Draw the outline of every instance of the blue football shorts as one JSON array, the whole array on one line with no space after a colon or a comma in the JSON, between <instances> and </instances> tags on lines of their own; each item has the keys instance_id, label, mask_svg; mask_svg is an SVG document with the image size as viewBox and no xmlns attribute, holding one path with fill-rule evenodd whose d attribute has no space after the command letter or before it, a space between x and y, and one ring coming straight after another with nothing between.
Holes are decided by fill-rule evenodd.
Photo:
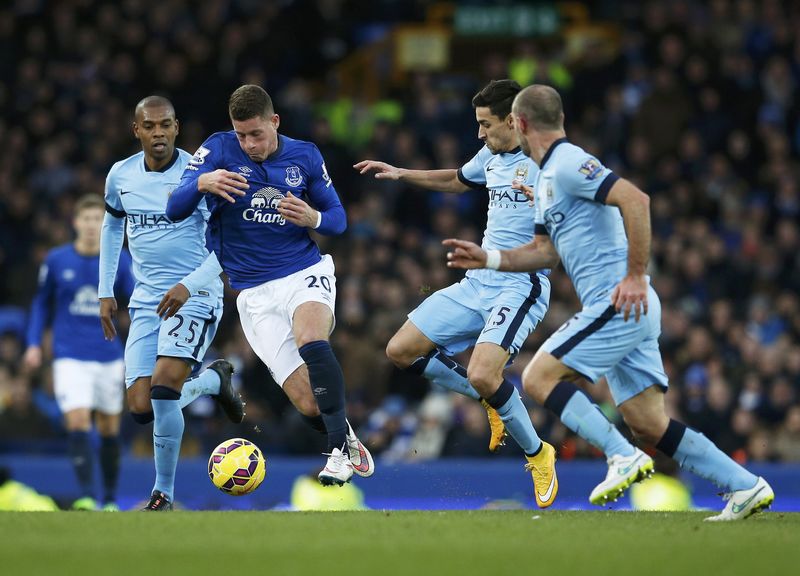
<instances>
[{"instance_id":1,"label":"blue football shorts","mask_svg":"<svg viewBox=\"0 0 800 576\"><path fill-rule=\"evenodd\" d=\"M476 344L486 342L496 344L510 353L512 359L516 356L526 339L542 319L549 304L550 287L549 280L533 275L535 282L523 283L518 282L504 286L487 286L472 278L466 277L459 282L434 293L408 315L411 322L429 339L450 356L458 353Z\"/></svg>"},{"instance_id":2,"label":"blue football shorts","mask_svg":"<svg viewBox=\"0 0 800 576\"><path fill-rule=\"evenodd\" d=\"M193 365L201 362L215 335L223 312L222 299L218 299L214 304L190 298L172 318L162 320L157 316L155 308L138 308L130 309L131 324L125 350L125 379L128 389L138 378L152 376L156 361L159 356L181 358Z\"/></svg>"},{"instance_id":3,"label":"blue football shorts","mask_svg":"<svg viewBox=\"0 0 800 576\"><path fill-rule=\"evenodd\" d=\"M632 314L625 323L622 313L616 313L610 302L599 302L585 308L565 323L542 345L542 349L548 352L563 363L593 382L603 376L607 379L615 403L619 405L654 385L667 389L668 383L658 345L661 319L661 303L651 286L648 293L648 314L642 316L637 324Z\"/></svg>"}]
</instances>

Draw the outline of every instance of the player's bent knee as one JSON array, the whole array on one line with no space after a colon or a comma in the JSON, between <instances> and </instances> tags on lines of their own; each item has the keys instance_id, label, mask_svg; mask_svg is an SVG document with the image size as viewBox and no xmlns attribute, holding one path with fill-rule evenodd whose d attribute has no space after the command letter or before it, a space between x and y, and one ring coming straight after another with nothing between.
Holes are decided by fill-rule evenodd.
<instances>
[{"instance_id":1,"label":"player's bent knee","mask_svg":"<svg viewBox=\"0 0 800 576\"><path fill-rule=\"evenodd\" d=\"M481 396L488 397L495 393L503 380L502 375L494 373L481 366L476 367L470 364L467 371L467 378L470 383Z\"/></svg>"},{"instance_id":2,"label":"player's bent knee","mask_svg":"<svg viewBox=\"0 0 800 576\"><path fill-rule=\"evenodd\" d=\"M387 345L386 350L386 356L392 361L394 365L401 369L407 368L412 364L415 359L397 338L392 338Z\"/></svg>"}]
</instances>

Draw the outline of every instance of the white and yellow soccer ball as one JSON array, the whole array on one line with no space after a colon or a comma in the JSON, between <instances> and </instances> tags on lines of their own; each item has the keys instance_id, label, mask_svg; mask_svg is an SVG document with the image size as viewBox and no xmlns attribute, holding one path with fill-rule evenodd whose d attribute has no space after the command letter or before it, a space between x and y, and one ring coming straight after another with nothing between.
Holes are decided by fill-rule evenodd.
<instances>
[{"instance_id":1,"label":"white and yellow soccer ball","mask_svg":"<svg viewBox=\"0 0 800 576\"><path fill-rule=\"evenodd\" d=\"M222 491L230 495L239 496L247 494L255 490L264 480L266 472L265 460L261 451L256 445L246 439L238 438L232 438L220 443L213 451L208 462L208 474L213 484Z\"/></svg>"}]
</instances>

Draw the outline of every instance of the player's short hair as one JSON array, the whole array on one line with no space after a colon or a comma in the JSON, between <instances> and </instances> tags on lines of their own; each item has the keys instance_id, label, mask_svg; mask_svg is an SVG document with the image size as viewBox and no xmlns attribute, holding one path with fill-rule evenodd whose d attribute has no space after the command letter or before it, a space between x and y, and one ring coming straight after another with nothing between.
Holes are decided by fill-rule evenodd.
<instances>
[{"instance_id":1,"label":"player's short hair","mask_svg":"<svg viewBox=\"0 0 800 576\"><path fill-rule=\"evenodd\" d=\"M559 130L563 128L564 117L562 100L559 94L554 88L544 85L533 85L522 90L514 102L513 108L515 113L523 115L536 130Z\"/></svg>"},{"instance_id":2,"label":"player's short hair","mask_svg":"<svg viewBox=\"0 0 800 576\"><path fill-rule=\"evenodd\" d=\"M165 107L172 111L173 117L175 113L174 107L170 100L163 96L157 95L151 95L144 98L137 103L135 110L135 113L138 117L138 111L144 108L148 108Z\"/></svg>"},{"instance_id":3,"label":"player's short hair","mask_svg":"<svg viewBox=\"0 0 800 576\"><path fill-rule=\"evenodd\" d=\"M491 113L501 119L506 118L511 111L513 101L517 94L521 91L521 87L519 83L513 80L507 79L493 80L476 94L471 101L474 108L481 107L488 107Z\"/></svg>"},{"instance_id":4,"label":"player's short hair","mask_svg":"<svg viewBox=\"0 0 800 576\"><path fill-rule=\"evenodd\" d=\"M76 216L85 210L95 208L103 210L105 209L105 203L103 197L97 194L86 194L79 198L74 205L74 213Z\"/></svg>"},{"instance_id":5,"label":"player's short hair","mask_svg":"<svg viewBox=\"0 0 800 576\"><path fill-rule=\"evenodd\" d=\"M243 85L235 90L231 95L229 101L229 114L232 120L241 121L245 121L257 117L267 117L275 113L271 97L264 89L256 85Z\"/></svg>"}]
</instances>

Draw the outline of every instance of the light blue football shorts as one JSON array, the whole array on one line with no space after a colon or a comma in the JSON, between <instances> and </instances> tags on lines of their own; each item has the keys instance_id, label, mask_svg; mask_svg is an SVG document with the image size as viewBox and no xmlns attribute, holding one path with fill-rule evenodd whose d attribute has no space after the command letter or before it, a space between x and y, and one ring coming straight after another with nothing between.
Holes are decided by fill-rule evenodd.
<instances>
[{"instance_id":1,"label":"light blue football shorts","mask_svg":"<svg viewBox=\"0 0 800 576\"><path fill-rule=\"evenodd\" d=\"M607 379L615 403L619 405L654 385L658 385L666 391L668 383L658 345L661 317L661 303L651 286L648 293L648 314L637 323L631 315L626 323L621 312L617 314L609 302L600 302L585 308L571 319L565 322L541 347L566 365L593 382L603 376Z\"/></svg>"},{"instance_id":2,"label":"light blue football shorts","mask_svg":"<svg viewBox=\"0 0 800 576\"><path fill-rule=\"evenodd\" d=\"M487 286L472 278L466 277L459 282L434 293L408 315L411 322L429 339L450 356L458 353L476 344L486 342L497 344L511 354L511 360L515 357L526 339L542 319L549 305L550 287L549 280L533 274L531 283L520 282L503 286Z\"/></svg>"},{"instance_id":3,"label":"light blue football shorts","mask_svg":"<svg viewBox=\"0 0 800 576\"><path fill-rule=\"evenodd\" d=\"M191 299L171 318L162 321L157 315L155 308L138 308L130 309L131 324L125 350L125 372L126 386L129 388L137 378L152 376L156 361L159 356L175 357L187 360L192 365L201 362L216 333L223 311L221 298L217 300L214 306L204 301Z\"/></svg>"}]
</instances>

